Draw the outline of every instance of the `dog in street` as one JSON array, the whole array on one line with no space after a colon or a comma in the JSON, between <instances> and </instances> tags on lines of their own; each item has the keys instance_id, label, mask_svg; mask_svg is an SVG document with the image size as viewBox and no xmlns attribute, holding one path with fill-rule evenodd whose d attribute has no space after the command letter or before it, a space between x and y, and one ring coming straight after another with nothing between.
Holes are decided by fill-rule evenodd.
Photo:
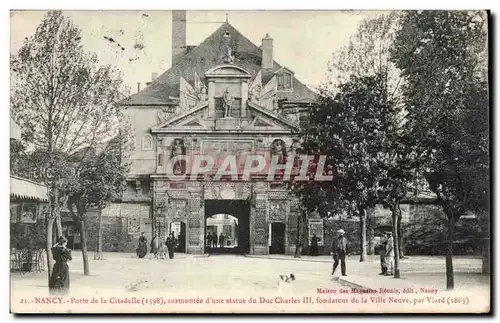
<instances>
[{"instance_id":1,"label":"dog in street","mask_svg":"<svg viewBox=\"0 0 500 323\"><path fill-rule=\"evenodd\" d=\"M296 278L294 274L282 274L278 275L278 290L281 292L289 292L289 290L292 286L291 284Z\"/></svg>"},{"instance_id":2,"label":"dog in street","mask_svg":"<svg viewBox=\"0 0 500 323\"><path fill-rule=\"evenodd\" d=\"M278 276L281 280L282 281L285 283L290 283L295 280L295 278L294 274L288 274L290 275L283 274Z\"/></svg>"}]
</instances>

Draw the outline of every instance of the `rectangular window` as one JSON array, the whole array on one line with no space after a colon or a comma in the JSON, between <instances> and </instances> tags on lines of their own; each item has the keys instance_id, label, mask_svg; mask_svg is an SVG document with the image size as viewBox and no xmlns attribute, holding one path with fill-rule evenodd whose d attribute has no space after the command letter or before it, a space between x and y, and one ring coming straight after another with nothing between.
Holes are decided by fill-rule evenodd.
<instances>
[{"instance_id":1,"label":"rectangular window","mask_svg":"<svg viewBox=\"0 0 500 323\"><path fill-rule=\"evenodd\" d=\"M282 90L284 87L284 77L282 74L277 76L278 86L278 90Z\"/></svg>"},{"instance_id":2,"label":"rectangular window","mask_svg":"<svg viewBox=\"0 0 500 323\"><path fill-rule=\"evenodd\" d=\"M290 89L291 87L291 75L289 74L284 74L284 86L286 89Z\"/></svg>"},{"instance_id":3,"label":"rectangular window","mask_svg":"<svg viewBox=\"0 0 500 323\"><path fill-rule=\"evenodd\" d=\"M282 90L291 89L292 87L292 83L291 74L287 73L284 73L277 76L278 90Z\"/></svg>"}]
</instances>

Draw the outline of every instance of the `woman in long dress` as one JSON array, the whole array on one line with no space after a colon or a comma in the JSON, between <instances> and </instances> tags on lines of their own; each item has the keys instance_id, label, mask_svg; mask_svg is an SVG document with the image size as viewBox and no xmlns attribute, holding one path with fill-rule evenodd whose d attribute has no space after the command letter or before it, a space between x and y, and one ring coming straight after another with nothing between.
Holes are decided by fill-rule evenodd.
<instances>
[{"instance_id":1,"label":"woman in long dress","mask_svg":"<svg viewBox=\"0 0 500 323\"><path fill-rule=\"evenodd\" d=\"M153 238L151 242L151 254L153 254L154 258L157 258L158 260L159 244L159 239L157 234L154 234Z\"/></svg>"},{"instance_id":2,"label":"woman in long dress","mask_svg":"<svg viewBox=\"0 0 500 323\"><path fill-rule=\"evenodd\" d=\"M144 232L142 232L141 235L138 240L137 256L140 258L144 258L146 256L147 252L147 239L144 235Z\"/></svg>"},{"instance_id":3,"label":"woman in long dress","mask_svg":"<svg viewBox=\"0 0 500 323\"><path fill-rule=\"evenodd\" d=\"M51 276L49 282L49 290L50 294L67 294L69 290L70 284L69 267L67 262L72 260L71 250L66 247L67 243L67 239L62 235L57 241L57 243L51 248L52 252L53 258L55 262Z\"/></svg>"}]
</instances>

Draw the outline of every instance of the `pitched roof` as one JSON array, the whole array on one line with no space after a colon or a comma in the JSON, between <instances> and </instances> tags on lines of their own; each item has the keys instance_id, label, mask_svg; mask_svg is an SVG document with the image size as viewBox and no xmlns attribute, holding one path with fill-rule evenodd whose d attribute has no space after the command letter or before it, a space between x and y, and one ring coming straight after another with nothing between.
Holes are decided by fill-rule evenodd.
<instances>
[{"instance_id":1,"label":"pitched roof","mask_svg":"<svg viewBox=\"0 0 500 323\"><path fill-rule=\"evenodd\" d=\"M224 64L223 59L225 49L223 45L223 35L228 31L231 36L230 44L234 58L233 64L248 70L254 78L261 69L262 50L239 32L233 26L226 22L207 38L198 46L194 48L182 57L174 61L172 67L158 77L148 86L138 93L134 94L118 103L120 105L166 105L178 103L168 97L179 97L180 85L180 79L181 75L188 83L194 84L195 72L204 80L204 73L211 68L219 65ZM309 102L313 101L315 97L315 93L294 77L293 82L294 87L293 92L282 92L278 91L278 99L287 99L294 102ZM275 62L272 70L262 70L262 78L263 84L270 80L274 73L283 67Z\"/></svg>"}]
</instances>

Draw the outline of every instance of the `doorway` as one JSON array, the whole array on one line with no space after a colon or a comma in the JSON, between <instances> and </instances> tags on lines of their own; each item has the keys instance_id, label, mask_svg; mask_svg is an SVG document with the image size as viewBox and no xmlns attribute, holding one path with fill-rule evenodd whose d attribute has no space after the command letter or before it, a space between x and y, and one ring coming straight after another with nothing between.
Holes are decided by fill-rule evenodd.
<instances>
[{"instance_id":1,"label":"doorway","mask_svg":"<svg viewBox=\"0 0 500 323\"><path fill-rule=\"evenodd\" d=\"M250 205L248 201L244 200L205 200L205 252L212 254L245 254L249 253L250 247L250 227L249 223L250 215Z\"/></svg>"},{"instance_id":2,"label":"doorway","mask_svg":"<svg viewBox=\"0 0 500 323\"><path fill-rule=\"evenodd\" d=\"M269 237L270 241L269 246L269 253L272 254L285 254L285 229L286 227L284 223L278 222L272 222L274 223L270 223L270 232Z\"/></svg>"},{"instance_id":3,"label":"doorway","mask_svg":"<svg viewBox=\"0 0 500 323\"><path fill-rule=\"evenodd\" d=\"M175 249L175 252L185 253L186 249L186 224L183 222L177 221L179 222L172 222L170 225L170 229L169 233L174 233L175 240L176 238L177 240L177 245Z\"/></svg>"}]
</instances>

